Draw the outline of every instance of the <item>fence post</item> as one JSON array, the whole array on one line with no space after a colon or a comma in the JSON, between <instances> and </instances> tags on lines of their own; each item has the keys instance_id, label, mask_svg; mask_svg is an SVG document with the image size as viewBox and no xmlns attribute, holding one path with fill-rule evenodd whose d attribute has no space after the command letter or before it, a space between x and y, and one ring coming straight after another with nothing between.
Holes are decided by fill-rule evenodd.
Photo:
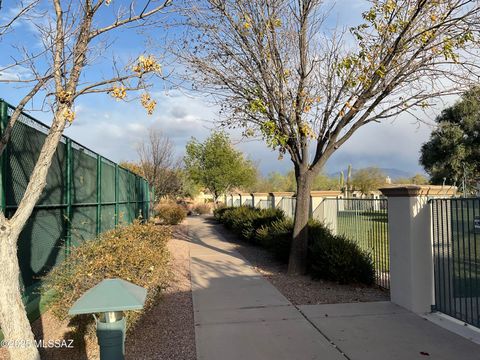
<instances>
[{"instance_id":1,"label":"fence post","mask_svg":"<svg viewBox=\"0 0 480 360\"><path fill-rule=\"evenodd\" d=\"M67 204L66 210L67 214L66 215L67 222L66 227L66 255L69 256L71 248L72 228L72 219L73 215L72 208L72 191L73 171L72 142L70 138L66 138L66 206Z\"/></svg>"},{"instance_id":2,"label":"fence post","mask_svg":"<svg viewBox=\"0 0 480 360\"><path fill-rule=\"evenodd\" d=\"M338 198L342 193L339 191L311 191L311 215L314 219L319 221L330 228L331 231L336 234L337 233L338 211Z\"/></svg>"},{"instance_id":3,"label":"fence post","mask_svg":"<svg viewBox=\"0 0 480 360\"><path fill-rule=\"evenodd\" d=\"M154 207L156 199L155 194L155 188L153 184L151 187L151 193L149 193L149 203L151 207L150 212L151 210L151 216L155 216L154 211L155 211Z\"/></svg>"},{"instance_id":4,"label":"fence post","mask_svg":"<svg viewBox=\"0 0 480 360\"><path fill-rule=\"evenodd\" d=\"M430 312L434 297L433 264L433 255L431 229L431 217L428 197L451 195L447 189L440 186L423 186L409 185L379 189L388 199L388 233L390 245L390 287L391 301L415 313L424 314Z\"/></svg>"},{"instance_id":5,"label":"fence post","mask_svg":"<svg viewBox=\"0 0 480 360\"><path fill-rule=\"evenodd\" d=\"M145 219L147 222L150 218L150 189L149 185L147 181L143 179L142 182L143 182L144 192L146 192L146 197L144 196L145 205L144 209L145 213Z\"/></svg>"},{"instance_id":6,"label":"fence post","mask_svg":"<svg viewBox=\"0 0 480 360\"><path fill-rule=\"evenodd\" d=\"M1 204L1 210L4 215L7 216L6 211L6 181L8 161L8 147L5 147L3 152L0 157L0 184L1 192L0 190ZM0 98L0 136L3 134L8 124L8 107L6 103Z\"/></svg>"},{"instance_id":7,"label":"fence post","mask_svg":"<svg viewBox=\"0 0 480 360\"><path fill-rule=\"evenodd\" d=\"M96 195L97 207L96 216L97 220L96 225L96 232L97 236L100 234L101 230L101 211L102 195L101 189L102 169L102 158L101 156L97 154L97 191Z\"/></svg>"},{"instance_id":8,"label":"fence post","mask_svg":"<svg viewBox=\"0 0 480 360\"><path fill-rule=\"evenodd\" d=\"M115 226L118 226L119 218L119 172L119 168L118 164L115 164Z\"/></svg>"}]
</instances>

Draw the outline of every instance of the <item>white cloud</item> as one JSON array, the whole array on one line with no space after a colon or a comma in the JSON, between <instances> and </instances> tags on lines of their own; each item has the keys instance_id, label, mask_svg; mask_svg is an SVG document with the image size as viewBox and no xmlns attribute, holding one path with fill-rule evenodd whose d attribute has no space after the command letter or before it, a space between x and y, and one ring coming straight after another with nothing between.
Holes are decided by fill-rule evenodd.
<instances>
[{"instance_id":1,"label":"white cloud","mask_svg":"<svg viewBox=\"0 0 480 360\"><path fill-rule=\"evenodd\" d=\"M183 156L185 145L192 136L203 141L215 127L214 120L218 119L217 109L202 98L193 97L177 92L167 94L157 94L157 109L153 116L148 116L143 108L138 103L124 103L100 97L90 98L96 102L83 102L78 105L80 110L74 124L67 130L67 134L84 145L115 161L137 159L136 146L145 136L149 127L154 125L173 141L178 157ZM362 128L333 155L326 167L326 172L334 172L351 164L356 168L375 165L386 168L396 168L413 173L421 170L418 161L420 145L427 140L431 131L431 126L415 123L413 118L405 115L395 121L379 124L373 123ZM278 152L272 151L261 141L241 141L241 130L229 132L237 147L258 164L263 173L274 171L286 171L293 168L287 154L282 161L278 160Z\"/></svg>"},{"instance_id":2,"label":"white cloud","mask_svg":"<svg viewBox=\"0 0 480 360\"><path fill-rule=\"evenodd\" d=\"M18 65L13 67L9 67L5 69L5 64L4 66L0 65L0 81L12 81L23 80L27 79L31 77L32 73L29 69Z\"/></svg>"}]
</instances>

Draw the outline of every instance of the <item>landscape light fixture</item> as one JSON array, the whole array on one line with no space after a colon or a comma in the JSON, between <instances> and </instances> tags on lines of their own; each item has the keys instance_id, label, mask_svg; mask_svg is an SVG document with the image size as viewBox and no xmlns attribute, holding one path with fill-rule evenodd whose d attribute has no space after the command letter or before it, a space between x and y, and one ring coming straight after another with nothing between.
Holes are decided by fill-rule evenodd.
<instances>
[{"instance_id":1,"label":"landscape light fixture","mask_svg":"<svg viewBox=\"0 0 480 360\"><path fill-rule=\"evenodd\" d=\"M126 322L122 312L126 311L143 309L147 293L146 289L121 279L105 279L89 290L77 300L68 312L69 315L92 314L95 318L96 322L98 343L100 348L100 360L124 360L125 354L125 342ZM98 318L94 314L100 314Z\"/></svg>"}]
</instances>

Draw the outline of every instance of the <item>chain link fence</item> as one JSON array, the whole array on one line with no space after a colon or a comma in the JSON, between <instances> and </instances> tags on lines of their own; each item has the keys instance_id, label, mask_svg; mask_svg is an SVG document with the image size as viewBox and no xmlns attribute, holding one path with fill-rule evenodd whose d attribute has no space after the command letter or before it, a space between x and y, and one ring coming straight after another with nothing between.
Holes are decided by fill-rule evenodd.
<instances>
[{"instance_id":1,"label":"chain link fence","mask_svg":"<svg viewBox=\"0 0 480 360\"><path fill-rule=\"evenodd\" d=\"M63 136L55 154L47 178L47 184L37 204L18 241L18 254L24 298L26 302L37 296L35 290L40 283L40 279L53 267L67 257L73 247L95 237L102 232L111 229L120 224L127 224L140 217L148 218L152 209L150 189L145 179L125 169L67 137ZM1 207L7 218L13 216L23 196L40 151L48 132L49 127L23 112L14 127L11 138L0 159L1 169L0 187ZM0 99L0 133L4 130L15 108Z\"/></svg>"}]
</instances>

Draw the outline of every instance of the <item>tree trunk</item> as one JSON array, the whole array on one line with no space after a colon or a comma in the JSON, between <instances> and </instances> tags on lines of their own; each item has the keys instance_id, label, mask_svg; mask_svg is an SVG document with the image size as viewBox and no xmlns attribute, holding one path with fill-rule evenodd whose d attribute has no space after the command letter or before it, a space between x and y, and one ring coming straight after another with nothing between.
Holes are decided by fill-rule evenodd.
<instances>
[{"instance_id":1,"label":"tree trunk","mask_svg":"<svg viewBox=\"0 0 480 360\"><path fill-rule=\"evenodd\" d=\"M307 224L308 224L310 208L310 194L313 178L313 174L309 171L297 174L296 179L297 183L296 202L295 216L294 220L293 239L289 258L288 271L289 274L305 274L307 269L308 232Z\"/></svg>"},{"instance_id":2,"label":"tree trunk","mask_svg":"<svg viewBox=\"0 0 480 360\"><path fill-rule=\"evenodd\" d=\"M17 255L17 238L12 233L10 224L3 218L0 225L0 259L2 259L2 265L0 268L0 287L1 291L0 302L0 322L7 344L11 360L39 360L40 356L38 350L35 345L34 338L21 296L19 277L20 272Z\"/></svg>"}]
</instances>

